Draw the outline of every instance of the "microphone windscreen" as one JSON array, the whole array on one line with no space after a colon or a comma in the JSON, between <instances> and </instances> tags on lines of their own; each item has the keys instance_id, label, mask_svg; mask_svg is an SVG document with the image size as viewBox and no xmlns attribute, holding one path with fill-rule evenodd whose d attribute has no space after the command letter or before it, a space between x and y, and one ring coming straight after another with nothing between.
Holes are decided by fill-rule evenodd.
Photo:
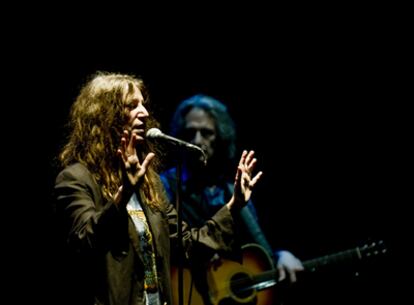
<instances>
[{"instance_id":1,"label":"microphone windscreen","mask_svg":"<svg viewBox=\"0 0 414 305\"><path fill-rule=\"evenodd\" d=\"M151 128L147 131L146 136L148 138L156 138L163 134L162 133L160 129L156 128Z\"/></svg>"}]
</instances>

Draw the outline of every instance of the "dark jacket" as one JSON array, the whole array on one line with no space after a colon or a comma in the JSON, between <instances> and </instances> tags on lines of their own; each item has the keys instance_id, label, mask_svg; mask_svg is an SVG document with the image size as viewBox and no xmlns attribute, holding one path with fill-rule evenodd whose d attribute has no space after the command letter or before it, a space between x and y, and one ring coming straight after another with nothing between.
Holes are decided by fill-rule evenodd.
<instances>
[{"instance_id":1,"label":"dark jacket","mask_svg":"<svg viewBox=\"0 0 414 305\"><path fill-rule=\"evenodd\" d=\"M62 296L63 304L84 305L133 305L144 304L143 295L144 276L142 258L138 245L139 241L133 222L125 208L119 208L112 202L105 201L100 188L86 167L78 163L66 168L57 175L55 186L56 209L65 244L65 259L64 263L67 274L63 283L67 286L67 295ZM159 277L159 291L163 303L171 304L170 253L175 253L177 234L177 214L172 204L164 204L157 208L148 207L141 199L142 206L152 233L156 255L157 269ZM217 212L203 227L190 229L187 225L183 223L183 246L186 256L197 255L193 252L205 248L226 252L230 252L234 249L233 237L234 223L233 218L226 206Z\"/></svg>"}]
</instances>

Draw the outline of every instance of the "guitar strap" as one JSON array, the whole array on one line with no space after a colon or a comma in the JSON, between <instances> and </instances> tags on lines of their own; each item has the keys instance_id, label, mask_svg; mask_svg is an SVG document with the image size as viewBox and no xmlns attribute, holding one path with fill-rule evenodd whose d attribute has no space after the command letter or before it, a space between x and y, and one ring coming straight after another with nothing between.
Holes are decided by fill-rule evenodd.
<instances>
[{"instance_id":1,"label":"guitar strap","mask_svg":"<svg viewBox=\"0 0 414 305\"><path fill-rule=\"evenodd\" d=\"M260 226L256 218L251 211L248 206L246 206L241 209L240 214L242 220L245 224L253 239L256 243L260 245L267 251L270 256L270 257L274 258L273 251ZM228 183L228 187L232 194L233 190L233 185ZM254 204L251 202L250 200L250 204Z\"/></svg>"},{"instance_id":2,"label":"guitar strap","mask_svg":"<svg viewBox=\"0 0 414 305\"><path fill-rule=\"evenodd\" d=\"M241 217L248 228L248 230L252 235L253 239L267 251L272 258L273 256L273 251L262 230L255 218L247 206L241 209Z\"/></svg>"}]
</instances>

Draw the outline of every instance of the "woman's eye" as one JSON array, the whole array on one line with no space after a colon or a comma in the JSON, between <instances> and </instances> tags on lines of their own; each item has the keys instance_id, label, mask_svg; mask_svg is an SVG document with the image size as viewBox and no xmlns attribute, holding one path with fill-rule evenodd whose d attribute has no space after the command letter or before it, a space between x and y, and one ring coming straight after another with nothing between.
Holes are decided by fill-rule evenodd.
<instances>
[{"instance_id":1,"label":"woman's eye","mask_svg":"<svg viewBox=\"0 0 414 305\"><path fill-rule=\"evenodd\" d=\"M136 108L136 104L134 103L128 103L127 105L126 103L126 108L131 109L132 109Z\"/></svg>"}]
</instances>

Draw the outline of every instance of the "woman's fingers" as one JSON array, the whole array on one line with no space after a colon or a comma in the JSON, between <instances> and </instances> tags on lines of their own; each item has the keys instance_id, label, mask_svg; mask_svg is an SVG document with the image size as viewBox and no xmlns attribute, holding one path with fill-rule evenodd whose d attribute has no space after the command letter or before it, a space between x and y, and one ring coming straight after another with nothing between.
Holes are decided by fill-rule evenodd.
<instances>
[{"instance_id":1,"label":"woman's fingers","mask_svg":"<svg viewBox=\"0 0 414 305\"><path fill-rule=\"evenodd\" d=\"M155 156L155 154L151 152L152 153L148 153L148 154L145 158L142 164L141 168L145 171L146 171L148 166Z\"/></svg>"},{"instance_id":2,"label":"woman's fingers","mask_svg":"<svg viewBox=\"0 0 414 305\"><path fill-rule=\"evenodd\" d=\"M256 175L250 182L250 187L253 187L257 182L259 180L263 173L261 170L260 172L256 174Z\"/></svg>"}]
</instances>

